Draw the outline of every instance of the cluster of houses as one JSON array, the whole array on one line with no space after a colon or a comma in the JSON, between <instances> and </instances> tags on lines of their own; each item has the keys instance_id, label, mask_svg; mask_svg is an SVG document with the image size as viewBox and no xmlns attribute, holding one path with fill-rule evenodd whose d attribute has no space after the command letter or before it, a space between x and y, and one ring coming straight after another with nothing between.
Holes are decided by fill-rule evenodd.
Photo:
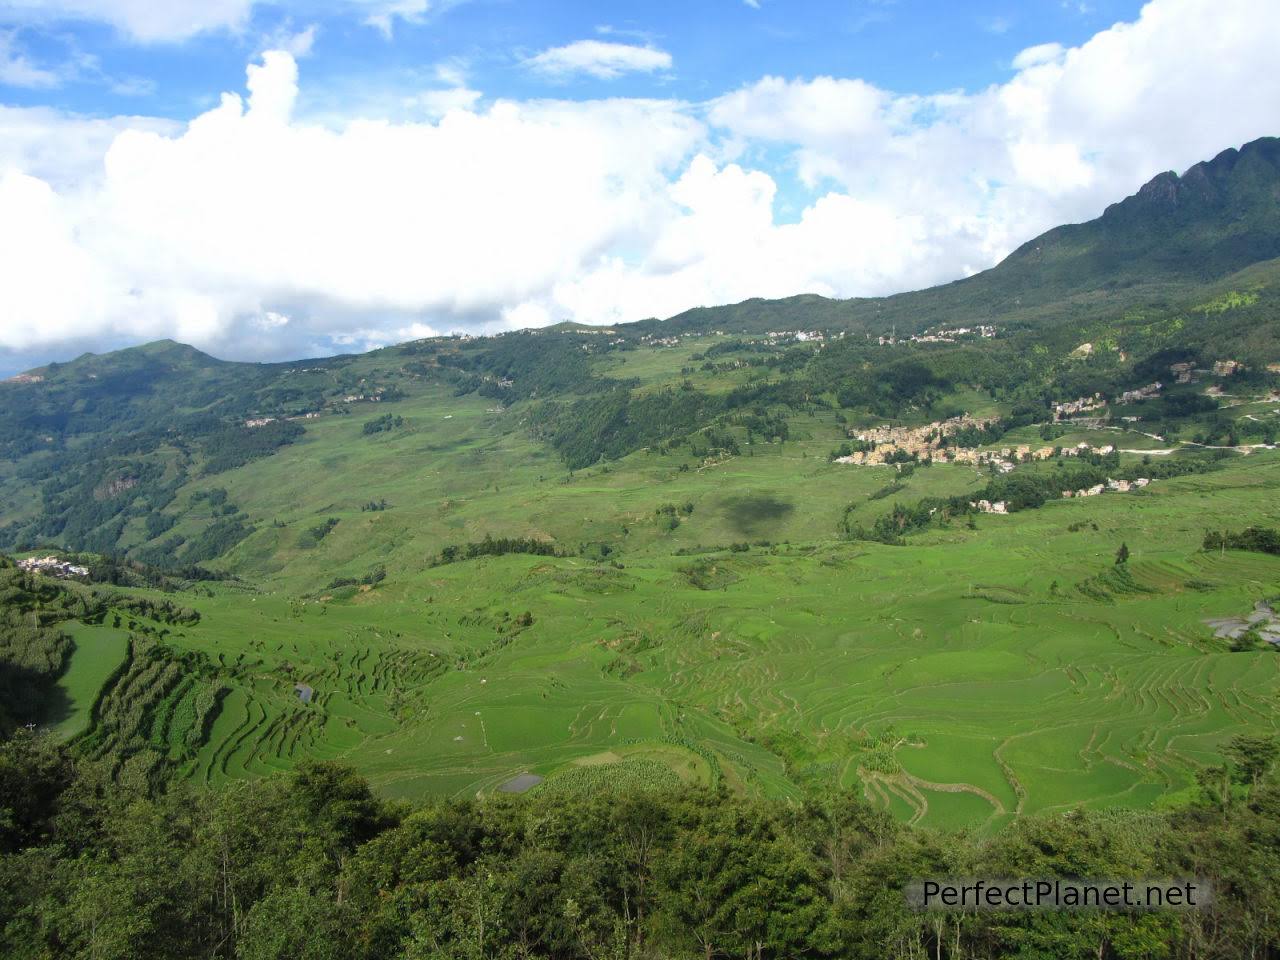
<instances>
[{"instance_id":1,"label":"cluster of houses","mask_svg":"<svg viewBox=\"0 0 1280 960\"><path fill-rule=\"evenodd\" d=\"M986 450L951 446L944 441L965 428L982 428L994 420L971 417L966 414L918 427L883 426L858 433L855 438L872 448L835 459L837 463L860 465L876 465L895 462L906 456L918 459L980 466L989 465L1004 473L1012 471L1018 462L1049 459L1056 453L1052 445L1034 449L1028 445Z\"/></svg>"},{"instance_id":2,"label":"cluster of houses","mask_svg":"<svg viewBox=\"0 0 1280 960\"><path fill-rule=\"evenodd\" d=\"M996 333L996 327L989 325L979 325L971 327L943 328L936 331L911 336L908 342L925 343L953 343L965 338L979 338L986 339L993 338Z\"/></svg>"},{"instance_id":3,"label":"cluster of houses","mask_svg":"<svg viewBox=\"0 0 1280 960\"><path fill-rule=\"evenodd\" d=\"M1005 514L1009 513L1006 501L996 501L994 502L984 499L976 501L971 501L970 506L975 508L984 513L995 514Z\"/></svg>"},{"instance_id":4,"label":"cluster of houses","mask_svg":"<svg viewBox=\"0 0 1280 960\"><path fill-rule=\"evenodd\" d=\"M1245 369L1243 364L1235 360L1228 359L1214 362L1211 369L1198 371L1190 361L1171 364L1169 369L1176 384L1191 384L1196 373L1210 373L1217 377L1230 377ZM1053 410L1055 422L1105 408L1109 403L1099 392L1091 396L1055 404ZM1146 386L1121 393L1116 400L1120 405L1156 398L1164 388L1164 383L1156 382ZM1271 365L1276 367L1276 372L1280 372L1280 365Z\"/></svg>"},{"instance_id":5,"label":"cluster of houses","mask_svg":"<svg viewBox=\"0 0 1280 960\"><path fill-rule=\"evenodd\" d=\"M1103 456L1113 453L1115 449L1114 445L1104 445L1096 448L1086 442L1082 442L1073 447L1067 447L1061 448L1060 452L1062 456L1086 456L1094 453Z\"/></svg>"},{"instance_id":6,"label":"cluster of houses","mask_svg":"<svg viewBox=\"0 0 1280 960\"><path fill-rule=\"evenodd\" d=\"M1195 373L1209 373L1217 377L1229 377L1241 372L1245 369L1245 364L1233 359L1217 360L1208 370L1197 370L1192 362L1181 362L1170 365L1170 371L1174 377L1177 384L1193 383ZM1274 365L1278 369L1271 372L1280 372L1280 366Z\"/></svg>"},{"instance_id":7,"label":"cluster of houses","mask_svg":"<svg viewBox=\"0 0 1280 960\"><path fill-rule=\"evenodd\" d=\"M1017 464L1051 459L1056 456L1075 457L1096 454L1104 456L1115 451L1114 445L1093 446L1082 442L1073 447L1044 446L1037 448L1025 444L988 450L943 446L942 440L966 425L980 426L989 421L963 416L914 428L884 426L857 434L857 440L874 445L872 450L854 452L836 459L836 463L866 466L897 462L905 454L920 460L993 467L1000 473L1012 473Z\"/></svg>"},{"instance_id":8,"label":"cluster of houses","mask_svg":"<svg viewBox=\"0 0 1280 960\"><path fill-rule=\"evenodd\" d=\"M1218 360L1213 364L1212 372L1214 376L1223 377L1231 376L1243 370L1244 368L1243 364L1235 360Z\"/></svg>"},{"instance_id":9,"label":"cluster of houses","mask_svg":"<svg viewBox=\"0 0 1280 960\"><path fill-rule=\"evenodd\" d=\"M877 343L882 346L894 345L900 342L917 343L954 343L960 340L976 338L988 339L995 337L997 330L993 325L980 324L973 326L966 326L951 328L940 328L913 335L902 340L897 339L896 332L886 336L882 335L877 338Z\"/></svg>"},{"instance_id":10,"label":"cluster of houses","mask_svg":"<svg viewBox=\"0 0 1280 960\"><path fill-rule=\"evenodd\" d=\"M1061 496L1066 499L1097 496L1107 492L1118 492L1123 493L1141 489L1153 482L1147 478L1138 478L1132 481L1108 479L1106 483L1077 490L1063 490ZM1009 513L1007 501L993 501L982 499L970 502L970 506L983 513L1004 515Z\"/></svg>"},{"instance_id":11,"label":"cluster of houses","mask_svg":"<svg viewBox=\"0 0 1280 960\"><path fill-rule=\"evenodd\" d=\"M1098 484L1091 487L1077 490L1064 490L1061 495L1063 499L1097 496L1105 492L1119 492L1123 493L1144 488L1152 482L1149 478L1138 478L1132 481L1110 479L1104 484Z\"/></svg>"},{"instance_id":12,"label":"cluster of houses","mask_svg":"<svg viewBox=\"0 0 1280 960\"><path fill-rule=\"evenodd\" d=\"M19 568L25 571L56 577L87 577L90 571L85 567L62 560L52 554L48 556L19 559L18 564Z\"/></svg>"},{"instance_id":13,"label":"cluster of houses","mask_svg":"<svg viewBox=\"0 0 1280 960\"><path fill-rule=\"evenodd\" d=\"M284 418L273 416L254 416L243 421L243 427L250 429L263 427L282 419L289 421L312 420L321 417L321 411L314 410ZM348 394L329 402L347 404L359 402L381 402L386 387L377 387L371 391ZM305 372L309 370L319 370L323 368L304 368L298 372ZM366 381L361 380L361 385Z\"/></svg>"},{"instance_id":14,"label":"cluster of houses","mask_svg":"<svg viewBox=\"0 0 1280 960\"><path fill-rule=\"evenodd\" d=\"M1095 411L1105 409L1108 405L1108 400L1100 393L1096 393L1091 396L1078 398L1073 400L1053 404L1053 416L1055 421L1062 421ZM1118 396L1117 402L1122 405L1152 399L1158 396L1165 386L1161 382L1156 382L1136 389L1125 391Z\"/></svg>"},{"instance_id":15,"label":"cluster of houses","mask_svg":"<svg viewBox=\"0 0 1280 960\"><path fill-rule=\"evenodd\" d=\"M994 422L996 418L976 418L966 413L958 416L916 427L882 425L856 434L856 438L864 442L876 444L895 444L904 448L912 444L921 444L921 451L935 445L944 437L951 436L967 428L983 428Z\"/></svg>"},{"instance_id":16,"label":"cluster of houses","mask_svg":"<svg viewBox=\"0 0 1280 960\"><path fill-rule=\"evenodd\" d=\"M1034 449L1028 445L1019 445L1014 447L1006 447L995 450L979 450L967 448L943 449L941 457L934 457L950 463L969 464L975 466L991 466L1001 473L1010 473L1018 462L1026 462L1049 459L1053 457L1056 448L1049 446Z\"/></svg>"},{"instance_id":17,"label":"cluster of houses","mask_svg":"<svg viewBox=\"0 0 1280 960\"><path fill-rule=\"evenodd\" d=\"M966 414L917 427L889 426L885 425L857 433L855 438L872 449L857 452L845 457L838 458L836 462L863 465L881 464L903 454L923 459L931 457L941 448L943 439L950 436L967 427L980 428L992 422L992 419L978 419Z\"/></svg>"},{"instance_id":18,"label":"cluster of houses","mask_svg":"<svg viewBox=\"0 0 1280 960\"><path fill-rule=\"evenodd\" d=\"M1163 388L1162 382L1156 382L1134 390L1124 391L1119 398L1119 404L1125 404L1137 402L1155 398Z\"/></svg>"},{"instance_id":19,"label":"cluster of houses","mask_svg":"<svg viewBox=\"0 0 1280 960\"><path fill-rule=\"evenodd\" d=\"M765 341L772 346L785 343L808 342L824 343L827 339L827 334L822 331L814 330L801 330L787 331L770 331L765 334ZM842 339L845 335L844 330L832 335L832 339Z\"/></svg>"},{"instance_id":20,"label":"cluster of houses","mask_svg":"<svg viewBox=\"0 0 1280 960\"><path fill-rule=\"evenodd\" d=\"M1107 404L1106 399L1102 397L1101 393L1096 393L1090 397L1082 397L1075 400L1055 404L1053 410L1054 420L1058 421L1096 410L1105 408Z\"/></svg>"},{"instance_id":21,"label":"cluster of houses","mask_svg":"<svg viewBox=\"0 0 1280 960\"><path fill-rule=\"evenodd\" d=\"M259 417L245 420L243 424L244 428L258 428L274 422L279 418L273 417ZM299 415L285 418L289 421L318 419L321 415L319 411L310 411Z\"/></svg>"}]
</instances>

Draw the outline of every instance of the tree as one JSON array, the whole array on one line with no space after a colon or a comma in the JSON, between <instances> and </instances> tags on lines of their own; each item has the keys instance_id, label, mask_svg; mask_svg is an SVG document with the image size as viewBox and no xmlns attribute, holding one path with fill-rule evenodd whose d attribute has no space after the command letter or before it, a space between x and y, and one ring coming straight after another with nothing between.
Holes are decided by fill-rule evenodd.
<instances>
[{"instance_id":1,"label":"tree","mask_svg":"<svg viewBox=\"0 0 1280 960\"><path fill-rule=\"evenodd\" d=\"M1116 554L1115 561L1116 565L1121 565L1126 564L1130 556L1130 551L1126 543L1122 542Z\"/></svg>"},{"instance_id":2,"label":"tree","mask_svg":"<svg viewBox=\"0 0 1280 960\"><path fill-rule=\"evenodd\" d=\"M273 891L257 902L248 913L242 937L238 944L238 956L244 960L353 960L361 955L353 943L354 917L326 891L316 893L301 887L285 887Z\"/></svg>"},{"instance_id":3,"label":"tree","mask_svg":"<svg viewBox=\"0 0 1280 960\"><path fill-rule=\"evenodd\" d=\"M1226 753L1236 765L1241 780L1255 788L1266 776L1280 754L1280 742L1274 737L1257 737L1245 735L1237 735L1227 744Z\"/></svg>"},{"instance_id":4,"label":"tree","mask_svg":"<svg viewBox=\"0 0 1280 960\"><path fill-rule=\"evenodd\" d=\"M0 854L19 850L42 839L51 830L63 794L72 782L75 770L67 753L49 738L39 736L28 730L20 729L8 740L0 742Z\"/></svg>"}]
</instances>

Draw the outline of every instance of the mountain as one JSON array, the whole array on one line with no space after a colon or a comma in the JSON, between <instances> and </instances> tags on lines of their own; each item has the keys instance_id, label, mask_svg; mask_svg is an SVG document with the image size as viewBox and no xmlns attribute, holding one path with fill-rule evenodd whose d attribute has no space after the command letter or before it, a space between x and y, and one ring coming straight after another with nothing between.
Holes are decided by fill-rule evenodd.
<instances>
[{"instance_id":1,"label":"mountain","mask_svg":"<svg viewBox=\"0 0 1280 960\"><path fill-rule=\"evenodd\" d=\"M1040 325L1091 318L1140 302L1169 301L1199 285L1213 282L1254 264L1280 257L1280 138L1267 136L1193 166L1181 176L1169 171L1154 177L1135 194L1107 208L1101 216L1087 223L1059 226L1021 245L997 266L967 278L933 288L886 297L839 300L809 295L770 301L755 299L729 306L693 309L663 322L660 326L701 331L719 329L756 332L803 327L829 327L883 333L893 328L909 334L937 324L988 322Z\"/></svg>"},{"instance_id":2,"label":"mountain","mask_svg":"<svg viewBox=\"0 0 1280 960\"><path fill-rule=\"evenodd\" d=\"M1058 227L1021 246L995 268L958 282L886 298L839 301L810 295L693 310L672 318L600 329L569 323L486 338L435 338L353 356L270 364L223 362L172 340L45 366L0 385L0 449L15 467L0 476L0 546L53 542L80 549L126 552L159 565L207 563L254 530L226 519L206 540L174 538L167 507L187 484L269 457L305 436L319 418L346 415L363 403L389 404L431 388L483 397L519 413L525 430L572 469L741 423L746 410L755 411L745 437L785 435L785 418L817 402L881 417L918 417L997 401L1023 421L1044 417L1053 399L1121 391L1166 374L1170 357L1208 362L1232 357L1259 371L1280 360L1280 140L1267 137L1194 166L1181 176L1165 172L1088 223ZM795 329L822 331L831 338L825 349L774 338L746 343L707 343L675 367L667 358L637 366L637 352L715 331L734 338ZM934 341L886 355L863 337L837 339L848 332L900 334L979 324L995 326L998 337ZM1085 342L1110 345L1082 366L1069 358ZM101 496L122 486L137 492L133 501Z\"/></svg>"}]
</instances>

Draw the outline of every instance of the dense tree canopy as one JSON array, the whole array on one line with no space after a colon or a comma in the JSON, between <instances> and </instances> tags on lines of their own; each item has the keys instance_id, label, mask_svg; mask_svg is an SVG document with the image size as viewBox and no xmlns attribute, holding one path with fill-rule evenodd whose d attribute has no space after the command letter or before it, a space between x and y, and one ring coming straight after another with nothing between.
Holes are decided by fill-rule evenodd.
<instances>
[{"instance_id":1,"label":"dense tree canopy","mask_svg":"<svg viewBox=\"0 0 1280 960\"><path fill-rule=\"evenodd\" d=\"M1240 741L1229 752L1239 761L1222 768L1225 786L1173 814L1084 811L1024 818L991 839L906 828L851 794L825 794L798 803L750 799L702 788L543 793L407 805L379 800L361 778L342 766L309 762L287 775L202 792L178 785L153 796L106 780L100 764L78 760L47 739L23 733L0 745L0 953L6 957L166 958L461 958L737 957L768 958L1003 957L1036 958L1265 957L1280 949L1280 791L1271 779L1275 742ZM1212 912L1088 913L1055 912L915 913L905 905L903 886L925 876L1058 877L1203 877L1214 881L1217 900Z\"/></svg>"}]
</instances>

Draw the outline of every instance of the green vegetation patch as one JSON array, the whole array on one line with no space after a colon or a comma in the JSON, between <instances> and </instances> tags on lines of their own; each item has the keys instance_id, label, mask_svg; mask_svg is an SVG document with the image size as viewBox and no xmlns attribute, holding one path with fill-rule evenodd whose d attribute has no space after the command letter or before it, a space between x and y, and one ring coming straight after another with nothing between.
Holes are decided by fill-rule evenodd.
<instances>
[{"instance_id":1,"label":"green vegetation patch","mask_svg":"<svg viewBox=\"0 0 1280 960\"><path fill-rule=\"evenodd\" d=\"M618 762L574 766L552 775L535 788L539 793L566 796L589 796L604 793L634 794L638 792L671 790L681 784L681 778L666 764L652 759L637 758Z\"/></svg>"}]
</instances>

